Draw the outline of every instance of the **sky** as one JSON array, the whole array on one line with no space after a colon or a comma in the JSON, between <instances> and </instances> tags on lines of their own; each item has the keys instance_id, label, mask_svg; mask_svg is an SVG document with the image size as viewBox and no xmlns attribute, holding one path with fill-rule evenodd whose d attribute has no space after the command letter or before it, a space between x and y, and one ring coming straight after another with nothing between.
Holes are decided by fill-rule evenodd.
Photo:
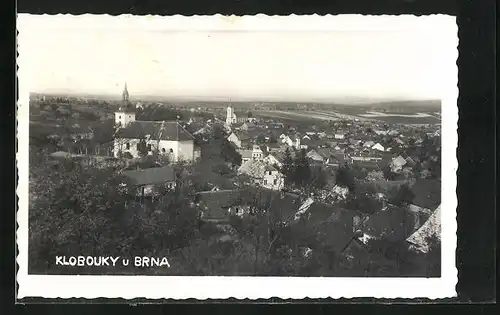
<instances>
[{"instance_id":1,"label":"sky","mask_svg":"<svg viewBox=\"0 0 500 315\"><path fill-rule=\"evenodd\" d=\"M148 24L142 20L131 22L107 19L94 22L90 18L77 20L59 20L47 16L32 20L27 17L21 17L19 41L20 66L27 74L30 92L60 92L94 94L120 95L126 81L131 98L149 95L175 98L280 101L321 101L379 99L403 99L407 100L440 99L444 86L450 79L449 68L456 63L450 56L456 49L450 36L449 27L430 27L430 23L411 22L403 27L396 22L377 23L385 27L370 27L358 22L347 23L348 27L332 26L325 22L317 27L302 27L299 23L280 29L274 24L267 27L255 27L249 22L237 24L230 23L207 26L200 22L194 27L194 19L175 24L158 22Z\"/></svg>"}]
</instances>

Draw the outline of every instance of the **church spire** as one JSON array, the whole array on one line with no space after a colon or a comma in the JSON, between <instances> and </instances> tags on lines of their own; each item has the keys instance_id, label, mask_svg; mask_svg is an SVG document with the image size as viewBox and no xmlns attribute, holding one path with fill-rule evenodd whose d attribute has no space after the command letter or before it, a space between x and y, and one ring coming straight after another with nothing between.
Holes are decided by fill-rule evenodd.
<instances>
[{"instance_id":1,"label":"church spire","mask_svg":"<svg viewBox=\"0 0 500 315\"><path fill-rule=\"evenodd\" d=\"M124 90L123 91L122 95L122 99L124 102L128 102L129 100L129 95L127 87L127 83L125 82Z\"/></svg>"}]
</instances>

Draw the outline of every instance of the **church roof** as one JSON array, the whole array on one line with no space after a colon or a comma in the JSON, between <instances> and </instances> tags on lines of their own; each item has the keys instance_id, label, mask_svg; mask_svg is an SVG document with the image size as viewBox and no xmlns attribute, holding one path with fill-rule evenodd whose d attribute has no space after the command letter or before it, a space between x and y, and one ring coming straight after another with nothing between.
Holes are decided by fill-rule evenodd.
<instances>
[{"instance_id":1,"label":"church roof","mask_svg":"<svg viewBox=\"0 0 500 315\"><path fill-rule=\"evenodd\" d=\"M176 121L171 121L163 122L163 131L162 128L162 122L158 121L136 121L130 123L124 128L117 129L116 138L137 139L144 139L149 135L149 139L153 140L184 141L192 140L195 138Z\"/></svg>"},{"instance_id":2,"label":"church roof","mask_svg":"<svg viewBox=\"0 0 500 315\"><path fill-rule=\"evenodd\" d=\"M118 108L117 112L130 113L135 113L135 109L134 107L128 104L123 104Z\"/></svg>"}]
</instances>

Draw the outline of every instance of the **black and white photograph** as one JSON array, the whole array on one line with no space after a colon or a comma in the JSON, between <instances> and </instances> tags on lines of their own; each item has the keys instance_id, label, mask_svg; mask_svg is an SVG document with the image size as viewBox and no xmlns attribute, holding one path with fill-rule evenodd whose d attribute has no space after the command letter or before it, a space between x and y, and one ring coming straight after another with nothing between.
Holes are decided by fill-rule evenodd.
<instances>
[{"instance_id":1,"label":"black and white photograph","mask_svg":"<svg viewBox=\"0 0 500 315\"><path fill-rule=\"evenodd\" d=\"M458 38L455 19L450 16L242 16L144 17L124 16L51 16L19 15L19 71L20 97L18 108L19 229L17 233L20 295L56 297L162 297L166 298L371 297L452 297L455 292L456 201L457 89L456 66ZM46 283L54 283L54 288L46 290Z\"/></svg>"}]
</instances>

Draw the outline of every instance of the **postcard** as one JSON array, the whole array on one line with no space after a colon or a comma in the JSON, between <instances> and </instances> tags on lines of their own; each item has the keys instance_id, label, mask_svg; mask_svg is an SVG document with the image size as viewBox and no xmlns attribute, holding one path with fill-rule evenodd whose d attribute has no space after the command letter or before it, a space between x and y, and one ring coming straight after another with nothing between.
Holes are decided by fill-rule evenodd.
<instances>
[{"instance_id":1,"label":"postcard","mask_svg":"<svg viewBox=\"0 0 500 315\"><path fill-rule=\"evenodd\" d=\"M68 298L264 299L343 298L444 298L456 296L456 197L458 94L457 80L458 37L455 17L442 15L423 16L299 15L283 16L178 16L18 15L18 65L19 97L17 108L18 229L16 237L18 248L17 297Z\"/></svg>"}]
</instances>

